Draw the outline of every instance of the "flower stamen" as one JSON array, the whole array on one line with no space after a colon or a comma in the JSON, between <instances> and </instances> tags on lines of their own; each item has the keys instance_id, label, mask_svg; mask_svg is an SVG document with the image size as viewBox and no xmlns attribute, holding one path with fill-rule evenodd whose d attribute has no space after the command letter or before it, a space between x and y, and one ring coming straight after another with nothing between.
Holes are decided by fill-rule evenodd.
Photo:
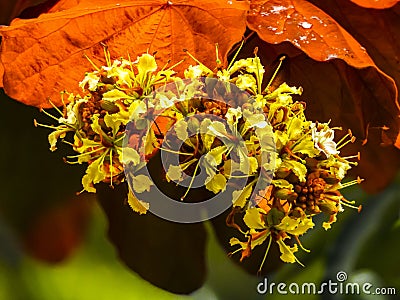
<instances>
[{"instance_id":1,"label":"flower stamen","mask_svg":"<svg viewBox=\"0 0 400 300\"><path fill-rule=\"evenodd\" d=\"M287 57L285 56L281 56L279 60L279 63L272 76L265 89L264 88L264 92L270 91L269 90L269 89L276 76L280 69L283 63L283 60Z\"/></svg>"}]
</instances>

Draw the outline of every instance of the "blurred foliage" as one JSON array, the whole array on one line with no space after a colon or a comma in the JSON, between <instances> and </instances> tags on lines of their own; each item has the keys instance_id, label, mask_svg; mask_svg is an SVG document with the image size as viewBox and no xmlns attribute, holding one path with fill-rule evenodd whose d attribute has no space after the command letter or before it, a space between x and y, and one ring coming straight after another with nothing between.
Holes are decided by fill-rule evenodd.
<instances>
[{"instance_id":1,"label":"blurred foliage","mask_svg":"<svg viewBox=\"0 0 400 300\"><path fill-rule=\"evenodd\" d=\"M21 258L17 266L9 266L4 262L0 264L0 299L15 300L19 299L34 300L50 300L57 299L61 300L114 299L190 299L186 297L173 295L155 287L131 272L118 261L111 245L106 239L105 235L106 229L106 221L100 210L96 207L84 245L79 249L73 257L58 265L51 266L25 256Z\"/></svg>"}]
</instances>

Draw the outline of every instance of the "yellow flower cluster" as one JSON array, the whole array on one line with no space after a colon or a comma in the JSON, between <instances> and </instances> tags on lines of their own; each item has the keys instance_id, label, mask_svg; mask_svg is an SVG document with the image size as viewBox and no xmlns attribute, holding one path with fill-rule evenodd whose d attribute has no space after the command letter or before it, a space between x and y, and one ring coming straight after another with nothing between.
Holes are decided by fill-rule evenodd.
<instances>
[{"instance_id":1,"label":"yellow flower cluster","mask_svg":"<svg viewBox=\"0 0 400 300\"><path fill-rule=\"evenodd\" d=\"M275 89L270 88L273 78L263 87L265 69L257 56L231 62L227 68L210 69L199 62L184 71L184 78L177 77L174 68L159 68L154 57L147 53L140 56L134 61L123 59L112 61L106 51L107 65L88 72L80 84L83 91L83 96L69 94L64 109L58 118L46 113L59 123L53 126L41 125L53 129L49 136L50 150L55 151L57 141L61 139L70 144L77 155L67 157L69 163L87 163L88 167L82 179L83 191L96 192L95 184L103 181L112 185L128 180L134 190L128 194L128 202L136 212L145 213L149 208L144 195L155 185L148 176L141 174L124 175L124 166L139 172L157 151L171 152L180 156L179 163L171 163L165 173L165 180L180 183L188 172L194 178L200 167L206 171L205 188L215 194L227 191L227 181L232 178L246 178L247 182L243 189L231 191L232 204L231 221L235 215L241 217L244 225L230 224L243 233L245 241L233 237L229 243L242 253L241 259L250 256L253 248L266 242L269 248L274 240L280 248L282 261L300 263L294 254L300 248L306 251L298 238L314 226L313 217L321 213L327 214L328 219L323 226L328 229L345 206L356 207L342 196L339 190L362 180L341 183L348 170L356 163L340 156L340 148L355 140L350 131L341 141L335 142L334 133L341 128L330 128L328 123L311 122L305 118L305 103L293 101L292 95L301 95L302 88L291 87L284 83ZM200 121L187 118L196 115L215 115L223 121L204 118ZM160 145L182 143L181 149L175 150ZM174 137L167 141L166 132L173 127ZM167 120L162 130L159 126L159 119ZM191 182L181 201L191 191ZM162 88L173 82L174 89ZM214 100L224 98L235 99L223 102ZM65 139L70 132L73 136L71 142ZM262 174L272 174L269 181ZM213 78L217 83L207 85Z\"/></svg>"}]
</instances>

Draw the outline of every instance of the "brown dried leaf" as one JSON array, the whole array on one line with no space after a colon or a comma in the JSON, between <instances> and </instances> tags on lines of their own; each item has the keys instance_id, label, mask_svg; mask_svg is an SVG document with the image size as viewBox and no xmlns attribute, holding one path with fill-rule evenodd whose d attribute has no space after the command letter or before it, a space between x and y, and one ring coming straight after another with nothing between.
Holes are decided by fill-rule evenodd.
<instances>
[{"instance_id":1,"label":"brown dried leaf","mask_svg":"<svg viewBox=\"0 0 400 300\"><path fill-rule=\"evenodd\" d=\"M183 0L171 2L161 1L132 1L118 2L111 0L78 0L73 3L67 0L58 2L49 12L34 19L25 20L15 19L9 27L0 28L0 33L3 37L0 59L4 67L3 85L6 92L10 97L30 105L48 107L47 97L51 97L56 104L61 105L59 92L66 89L75 93L79 92L77 84L91 67L84 54L90 57L97 63L103 63L103 44L107 45L113 58L129 54L133 58L146 51L152 52L157 51L160 67L170 60L172 64L188 57L182 50L187 49L200 60L206 63L215 62L215 43L219 43L221 55L225 57L230 48L241 38L245 30L245 19L248 6L246 2L240 1L188 1ZM190 63L186 62L177 67L181 69Z\"/></svg>"}]
</instances>

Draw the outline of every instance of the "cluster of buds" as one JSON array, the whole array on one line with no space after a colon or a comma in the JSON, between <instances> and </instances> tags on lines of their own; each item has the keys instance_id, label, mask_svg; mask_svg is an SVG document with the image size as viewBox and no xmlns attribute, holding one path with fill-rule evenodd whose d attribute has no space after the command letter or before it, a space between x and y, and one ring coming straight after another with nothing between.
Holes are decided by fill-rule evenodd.
<instances>
[{"instance_id":1,"label":"cluster of buds","mask_svg":"<svg viewBox=\"0 0 400 300\"><path fill-rule=\"evenodd\" d=\"M96 192L95 184L103 181L112 185L127 180L133 189L128 195L128 202L135 212L144 213L150 208L143 195L155 185L148 175L132 173L129 179L123 169L128 167L139 172L157 151L178 155L179 160L172 160L164 174L166 181L180 183L189 175L193 177L186 191L180 199L185 200L200 167L206 172L205 188L215 194L229 191L233 209L226 224L237 228L244 236L244 240L232 237L230 244L239 248L232 253L242 252L241 260L250 256L253 248L264 243L268 243L268 250L273 241L278 244L283 262L299 262L294 254L299 247L306 251L298 238L314 226L313 217L322 213L327 215L327 220L323 225L327 230L345 206L360 209L342 196L340 189L361 182L360 178L342 184L348 170L358 163L352 159L359 159L359 154L351 157L340 157L340 149L355 139L350 131L337 143L334 139L335 132L342 128L331 128L328 123L310 122L305 115L306 103L293 100L292 95L301 95L302 89L282 84L275 89L271 88L272 79L263 87L264 68L257 56L231 62L227 68L219 66L213 71L187 53L198 63L184 70L184 78L177 77L173 67L159 69L154 56L147 54L138 57L134 62L124 59L112 61L106 51L107 66L98 67L94 65L95 71L87 73L81 84L84 96L70 94L63 110L55 109L62 115L58 118L44 112L59 122L56 126L40 125L54 129L49 136L50 148L54 152L58 138L70 144L77 155L67 157L68 163L87 163L88 167L82 179L83 191ZM244 188L235 189L235 183L229 180L245 178ZM72 142L64 139L70 132L74 135ZM182 145L177 150L167 145ZM244 222L234 223L239 216ZM172 83L173 88L166 88Z\"/></svg>"}]
</instances>

